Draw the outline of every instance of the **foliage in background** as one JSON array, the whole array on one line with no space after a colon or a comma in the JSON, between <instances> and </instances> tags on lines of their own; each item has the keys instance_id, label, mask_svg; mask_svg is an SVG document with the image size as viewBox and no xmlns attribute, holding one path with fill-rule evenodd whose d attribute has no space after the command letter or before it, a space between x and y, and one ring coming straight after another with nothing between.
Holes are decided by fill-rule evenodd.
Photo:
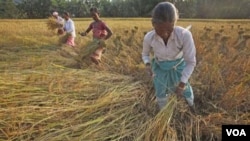
<instances>
[{"instance_id":1,"label":"foliage in background","mask_svg":"<svg viewBox=\"0 0 250 141\"><path fill-rule=\"evenodd\" d=\"M18 8L16 6L13 2L12 0L1 0L0 3L0 18L18 18L23 17L17 13L19 13L19 12Z\"/></svg>"},{"instance_id":2,"label":"foliage in background","mask_svg":"<svg viewBox=\"0 0 250 141\"><path fill-rule=\"evenodd\" d=\"M197 12L195 17L200 18L229 18L227 19L233 18L231 19L244 18L249 19L250 17L249 12L250 14L250 8L249 10L250 5L250 1L248 0L242 0L238 1L234 0L197 0Z\"/></svg>"},{"instance_id":3,"label":"foliage in background","mask_svg":"<svg viewBox=\"0 0 250 141\"><path fill-rule=\"evenodd\" d=\"M0 18L45 18L49 16L53 11L57 11L60 13L67 11L71 13L73 17L89 17L89 12L90 7L94 6L99 8L103 16L108 17L149 17L152 9L158 2L165 1L163 0L2 0L0 3ZM180 17L185 18L219 18L236 19L249 18L250 8L250 0L242 0L238 1L234 0L166 0L174 3L179 10Z\"/></svg>"}]
</instances>

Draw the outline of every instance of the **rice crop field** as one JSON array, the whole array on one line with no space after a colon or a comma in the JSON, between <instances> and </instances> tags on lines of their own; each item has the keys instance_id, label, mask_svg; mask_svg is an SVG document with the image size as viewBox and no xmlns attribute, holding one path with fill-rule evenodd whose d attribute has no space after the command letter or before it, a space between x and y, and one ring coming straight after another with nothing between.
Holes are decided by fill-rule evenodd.
<instances>
[{"instance_id":1,"label":"rice crop field","mask_svg":"<svg viewBox=\"0 0 250 141\"><path fill-rule=\"evenodd\" d=\"M221 124L250 124L250 33L250 20L204 20L180 19L176 24L185 27L192 25L191 29L197 50L197 65L190 79L190 83L193 87L195 99L196 115L190 111L184 100L176 98L174 94L163 110L159 111L155 100L153 87L151 78L147 76L141 59L142 41L145 33L153 29L149 18L102 18L113 31L113 36L105 42L106 50L103 55L101 64L97 66L87 58L83 59L84 49L91 45L92 32L85 37L76 36L76 47L73 49L65 46L60 43L62 36L58 36L56 30L49 30L46 23L49 19L25 20L0 20L0 27L0 141L178 141L221 141ZM83 32L93 20L89 19L74 19L76 27L76 32Z\"/></svg>"}]
</instances>

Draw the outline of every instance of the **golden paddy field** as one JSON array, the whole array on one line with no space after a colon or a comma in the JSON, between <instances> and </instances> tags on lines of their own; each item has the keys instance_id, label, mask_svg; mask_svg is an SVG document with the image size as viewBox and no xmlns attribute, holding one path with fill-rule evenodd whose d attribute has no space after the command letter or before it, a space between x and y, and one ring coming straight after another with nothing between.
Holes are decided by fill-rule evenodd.
<instances>
[{"instance_id":1,"label":"golden paddy field","mask_svg":"<svg viewBox=\"0 0 250 141\"><path fill-rule=\"evenodd\" d=\"M196 115L190 112L185 102L173 96L166 107L159 112L156 105L151 79L146 75L141 58L142 42L145 33L152 29L150 19L143 18L133 19L126 19L118 18L114 19L104 18L105 23L112 29L114 34L106 43L106 50L100 66L93 64L87 59L79 60L79 56L89 44L92 39L91 33L86 37L76 36L76 50L64 50L65 46L59 43L60 38L55 31L49 30L46 24L47 19L39 20L0 20L0 27L0 141L112 141L216 141L221 140L221 124L250 124L250 33L250 20L193 20L181 19L176 24L184 27L192 25L191 29L197 50L197 65L190 79L195 95ZM92 19L74 19L77 32L85 31Z\"/></svg>"}]
</instances>

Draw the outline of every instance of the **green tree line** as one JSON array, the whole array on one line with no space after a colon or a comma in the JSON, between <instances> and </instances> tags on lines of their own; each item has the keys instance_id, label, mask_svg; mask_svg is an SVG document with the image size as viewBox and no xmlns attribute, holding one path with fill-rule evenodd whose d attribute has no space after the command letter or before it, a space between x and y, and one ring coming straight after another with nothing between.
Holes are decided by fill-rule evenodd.
<instances>
[{"instance_id":1,"label":"green tree line","mask_svg":"<svg viewBox=\"0 0 250 141\"><path fill-rule=\"evenodd\" d=\"M102 16L107 17L149 17L154 6L159 2L163 1L165 0L0 0L0 18L45 18L49 16L53 11L57 11L60 13L66 11L70 12L72 16L77 17L88 17L89 15L88 9L94 6L99 8ZM166 0L174 3L178 9L181 18L215 18L240 19L250 19L250 0Z\"/></svg>"}]
</instances>

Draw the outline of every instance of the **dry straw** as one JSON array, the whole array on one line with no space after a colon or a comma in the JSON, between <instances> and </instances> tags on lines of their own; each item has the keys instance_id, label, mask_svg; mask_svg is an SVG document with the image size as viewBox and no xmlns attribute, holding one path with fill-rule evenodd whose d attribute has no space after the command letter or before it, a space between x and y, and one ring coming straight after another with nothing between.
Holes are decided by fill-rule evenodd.
<instances>
[{"instance_id":1,"label":"dry straw","mask_svg":"<svg viewBox=\"0 0 250 141\"><path fill-rule=\"evenodd\" d=\"M1 90L6 94L1 97L1 107L9 107L0 110L1 119L5 120L0 122L1 128L0 138L8 140L64 140L95 140L99 141L108 140L124 140L133 136L143 121L146 121L148 113L140 109L143 107L142 102L143 99L139 99L143 94L143 84L139 82L133 82L131 77L121 75L105 73L99 74L88 70L82 71L73 71L59 71L56 75L52 72L33 71L32 77L26 74L12 74L13 78L19 76L19 80L12 80L7 76L3 76L0 82L7 81L10 83L1 83ZM15 97L15 100L10 100ZM112 84L107 82L113 82Z\"/></svg>"},{"instance_id":2,"label":"dry straw","mask_svg":"<svg viewBox=\"0 0 250 141\"><path fill-rule=\"evenodd\" d=\"M138 140L153 141L159 141L157 140L166 141L173 141L177 140L177 136L175 131L170 126L172 118L173 118L174 110L176 108L177 100L176 96L172 96L174 97L170 97L168 102L166 106L152 119L146 122L145 127L140 130L142 130L144 131L138 139Z\"/></svg>"},{"instance_id":3,"label":"dry straw","mask_svg":"<svg viewBox=\"0 0 250 141\"><path fill-rule=\"evenodd\" d=\"M52 17L49 17L46 23L47 25L48 30L52 30L53 31L57 29L62 28L62 25L57 22L55 18L51 16Z\"/></svg>"},{"instance_id":4,"label":"dry straw","mask_svg":"<svg viewBox=\"0 0 250 141\"><path fill-rule=\"evenodd\" d=\"M94 40L89 42L83 47L81 47L80 53L78 54L80 54L82 59L83 59L90 56L91 54L95 52L98 48L102 47L102 48L106 47L106 45L104 41L105 40Z\"/></svg>"}]
</instances>

